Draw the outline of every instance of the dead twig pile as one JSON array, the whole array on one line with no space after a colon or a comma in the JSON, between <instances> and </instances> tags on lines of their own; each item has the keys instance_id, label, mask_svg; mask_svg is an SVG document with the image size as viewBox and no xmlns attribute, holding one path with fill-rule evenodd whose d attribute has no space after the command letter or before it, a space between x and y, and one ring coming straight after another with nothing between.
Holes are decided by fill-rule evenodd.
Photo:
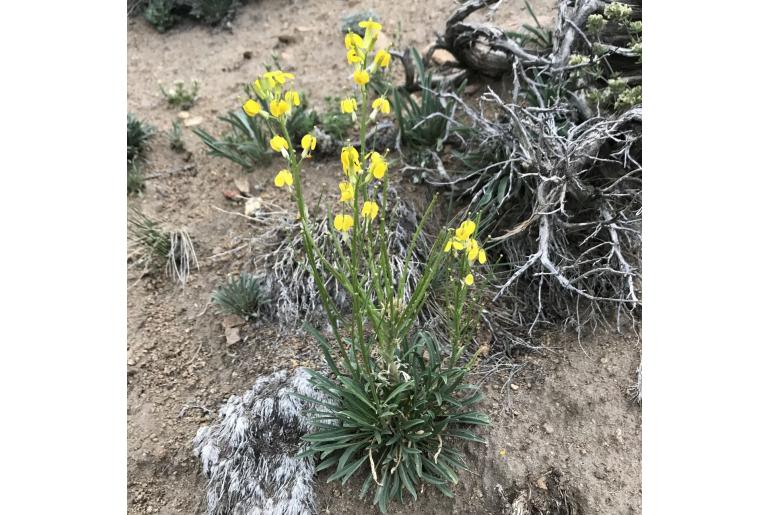
<instances>
[{"instance_id":1,"label":"dead twig pile","mask_svg":"<svg viewBox=\"0 0 770 515\"><path fill-rule=\"evenodd\" d=\"M641 85L641 21L641 2L633 6L589 0L561 0L554 30L537 29L538 38L509 37L502 29L465 22L470 13L496 3L488 0L471 0L462 5L450 18L437 46L451 51L462 65L473 71L510 80L510 95L489 90L480 97L478 106L471 106L451 91L440 94L460 107L449 122L460 142L454 155L461 165L453 167L440 163L423 175L430 184L449 189L472 212L482 212L486 245L499 260L494 275L496 311L509 319L503 326L528 326L530 331L540 323L558 321L578 328L608 324L621 328L625 320L633 320L640 311L641 247ZM616 315L611 323L608 313Z\"/></svg>"}]
</instances>

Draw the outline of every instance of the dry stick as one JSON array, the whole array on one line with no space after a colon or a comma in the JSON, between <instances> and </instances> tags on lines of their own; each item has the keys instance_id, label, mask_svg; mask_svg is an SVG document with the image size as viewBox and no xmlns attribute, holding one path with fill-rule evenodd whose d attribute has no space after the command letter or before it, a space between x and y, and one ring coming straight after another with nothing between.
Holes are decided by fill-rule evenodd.
<instances>
[{"instance_id":1,"label":"dry stick","mask_svg":"<svg viewBox=\"0 0 770 515\"><path fill-rule=\"evenodd\" d=\"M143 177L146 180L154 179L174 175L180 173L187 172L195 169L195 164L188 164L183 166L156 173L150 174Z\"/></svg>"}]
</instances>

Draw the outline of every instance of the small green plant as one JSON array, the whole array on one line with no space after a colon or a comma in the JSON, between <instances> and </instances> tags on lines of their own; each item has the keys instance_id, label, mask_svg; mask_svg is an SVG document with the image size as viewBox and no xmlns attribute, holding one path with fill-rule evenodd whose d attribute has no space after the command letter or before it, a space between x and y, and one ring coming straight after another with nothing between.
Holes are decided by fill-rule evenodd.
<instances>
[{"instance_id":1,"label":"small green plant","mask_svg":"<svg viewBox=\"0 0 770 515\"><path fill-rule=\"evenodd\" d=\"M155 129L150 125L143 122L132 114L130 112L127 117L127 160L129 164L138 158L142 157L146 150L148 141L155 134Z\"/></svg>"},{"instance_id":2,"label":"small green plant","mask_svg":"<svg viewBox=\"0 0 770 515\"><path fill-rule=\"evenodd\" d=\"M271 158L271 152L268 143L268 134L262 121L256 117L249 117L240 110L219 118L229 126L230 130L218 139L200 127L191 129L209 149L209 155L217 157L223 157L241 165L244 169L249 170L258 164L268 162Z\"/></svg>"},{"instance_id":3,"label":"small green plant","mask_svg":"<svg viewBox=\"0 0 770 515\"><path fill-rule=\"evenodd\" d=\"M197 259L192 241L187 231L183 229L167 230L163 228L161 223L132 208L128 218L130 239L148 265L154 263L164 265L166 274L176 280L184 286L193 266L198 267Z\"/></svg>"},{"instance_id":4,"label":"small green plant","mask_svg":"<svg viewBox=\"0 0 770 515\"><path fill-rule=\"evenodd\" d=\"M539 50L551 50L553 47L553 34L551 29L542 26L534 12L529 2L525 0L525 7L536 25L522 24L521 30L508 32L505 34L516 40L519 45L523 47Z\"/></svg>"},{"instance_id":5,"label":"small green plant","mask_svg":"<svg viewBox=\"0 0 770 515\"><path fill-rule=\"evenodd\" d=\"M184 110L190 109L194 104L197 99L199 85L196 80L192 80L190 87L188 88L184 81L176 81L174 84L172 89L166 90L162 84L159 84L160 91L166 99L169 106Z\"/></svg>"},{"instance_id":6,"label":"small green plant","mask_svg":"<svg viewBox=\"0 0 770 515\"><path fill-rule=\"evenodd\" d=\"M354 123L350 115L340 112L339 108L340 102L340 98L325 97L326 109L320 116L320 126L323 131L339 141L344 141L353 127Z\"/></svg>"},{"instance_id":7,"label":"small green plant","mask_svg":"<svg viewBox=\"0 0 770 515\"><path fill-rule=\"evenodd\" d=\"M214 291L212 295L212 302L218 306L224 313L236 315L246 318L252 317L256 317L262 307L268 300L257 277L251 274L242 273L237 277L228 279L227 282Z\"/></svg>"},{"instance_id":8,"label":"small green plant","mask_svg":"<svg viewBox=\"0 0 770 515\"><path fill-rule=\"evenodd\" d=\"M471 409L483 396L476 388L463 382L468 368L455 363L447 366L434 339L428 333L419 333L401 346L397 355L404 378L396 386L388 379L389 370L377 367L378 360L373 360L372 378L338 376L338 383L311 371L315 386L329 397L330 403L324 403L304 398L317 408L309 413L319 431L304 438L312 444L305 455L319 454L321 460L317 466L317 471L328 469L332 471L327 481L340 480L343 484L361 469L368 473L358 496L363 497L374 487L373 503L384 513L393 498L403 502L404 490L415 499L422 483L431 484L448 496L453 497L450 487L458 482L457 471L467 470L462 454L452 446L452 439L484 443L482 439L465 426L483 426L489 423L487 416Z\"/></svg>"},{"instance_id":9,"label":"small green plant","mask_svg":"<svg viewBox=\"0 0 770 515\"><path fill-rule=\"evenodd\" d=\"M185 149L185 144L182 135L182 130L180 125L177 121L173 121L171 129L170 128L166 135L171 149L176 152L183 152Z\"/></svg>"},{"instance_id":10,"label":"small green plant","mask_svg":"<svg viewBox=\"0 0 770 515\"><path fill-rule=\"evenodd\" d=\"M144 190L145 186L143 172L137 160L136 160L129 163L127 169L127 192L130 194L137 194Z\"/></svg>"},{"instance_id":11,"label":"small green plant","mask_svg":"<svg viewBox=\"0 0 770 515\"><path fill-rule=\"evenodd\" d=\"M433 90L431 86L432 74L426 71L425 65L420 55L415 49L411 47L410 51L415 66L421 91L419 95L419 99L415 99L410 93L396 89L393 95L393 107L400 131L402 143L407 147L415 150L420 149L440 150L449 134L448 121L454 108L454 101L450 98L443 98L440 92Z\"/></svg>"},{"instance_id":12,"label":"small green plant","mask_svg":"<svg viewBox=\"0 0 770 515\"><path fill-rule=\"evenodd\" d=\"M177 16L173 13L176 6L176 0L149 0L148 4L144 12L145 19L157 30L162 33L173 27L177 21Z\"/></svg>"}]
</instances>

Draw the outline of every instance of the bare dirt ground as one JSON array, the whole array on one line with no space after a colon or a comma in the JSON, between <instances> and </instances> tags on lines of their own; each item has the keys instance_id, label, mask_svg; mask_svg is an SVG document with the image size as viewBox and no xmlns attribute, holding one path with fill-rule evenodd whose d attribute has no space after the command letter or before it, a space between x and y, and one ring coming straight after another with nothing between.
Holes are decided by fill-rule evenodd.
<instances>
[{"instance_id":1,"label":"bare dirt ground","mask_svg":"<svg viewBox=\"0 0 770 515\"><path fill-rule=\"evenodd\" d=\"M183 23L165 34L159 34L140 17L128 21L128 110L159 129L148 156L147 173L161 172L192 163L195 170L148 181L145 193L129 199L129 205L190 230L201 263L183 290L159 274L144 275L129 262L128 301L128 513L201 513L204 509L205 483L190 443L199 426L213 421L220 403L249 387L258 375L289 367L320 363L314 342L266 323L248 325L241 330L242 342L226 345L221 316L208 303L211 292L230 273L252 269L253 249L247 245L260 229L238 215L220 211L242 212L242 206L223 197L236 178L248 176L254 195L286 207L286 199L271 187L275 164L246 173L229 161L209 157L198 139L186 128L184 138L190 154L171 152L163 135L179 113L167 107L156 84L196 78L201 82L201 96L189 115L202 118L201 126L217 134L221 128L215 118L243 102L242 84L251 81L274 54L297 75L297 85L319 109L325 96L342 94L348 82L339 28L341 16L370 7L380 14L391 37L400 23L402 44L424 48L456 5L449 0L417 2L277 1L254 1L239 10L230 31ZM503 505L495 487L499 484L509 499L521 490L553 488L555 477L579 502L585 514L641 514L641 409L625 396L639 362L640 344L636 337L602 333L583 338L579 345L575 335L551 333L542 338L546 352L518 357L525 366L513 379L516 389L506 386L507 373L492 374L485 383L487 397L482 408L492 417L487 444L467 447L471 471L462 475L453 500L430 490L415 503L392 506L391 513L470 514L500 513ZM320 513L345 514L376 513L372 507L356 498L357 485L326 484L323 476L318 479L317 502ZM316 161L308 172L310 187L316 194L335 185L336 160ZM527 20L523 1L504 1L493 20L510 27ZM554 16L550 1L532 2L542 22ZM419 188L405 183L398 186L420 195Z\"/></svg>"}]
</instances>

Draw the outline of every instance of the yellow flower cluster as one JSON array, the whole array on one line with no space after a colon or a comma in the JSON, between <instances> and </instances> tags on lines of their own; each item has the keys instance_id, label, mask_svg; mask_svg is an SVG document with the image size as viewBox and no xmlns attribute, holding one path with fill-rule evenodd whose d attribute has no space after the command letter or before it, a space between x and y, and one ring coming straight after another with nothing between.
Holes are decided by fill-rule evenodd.
<instances>
[{"instance_id":1,"label":"yellow flower cluster","mask_svg":"<svg viewBox=\"0 0 770 515\"><path fill-rule=\"evenodd\" d=\"M355 196L356 186L363 171L358 150L352 146L345 146L341 152L341 161L343 172L347 179L339 183L340 195L340 202L347 204L353 203ZM366 175L363 179L364 184L368 184L372 179L383 180L388 169L388 164L384 157L378 152L370 152L366 157L369 162ZM379 207L376 202L367 200L363 204L360 215L369 220L374 220L379 212ZM346 222L347 218L340 218L344 215L336 215L334 224L335 228L344 233L353 227L352 216L350 225Z\"/></svg>"},{"instance_id":2,"label":"yellow flower cluster","mask_svg":"<svg viewBox=\"0 0 770 515\"><path fill-rule=\"evenodd\" d=\"M251 117L258 115L268 118L272 117L278 119L290 115L292 106L300 106L300 95L295 91L290 89L284 92L283 89L287 82L294 80L294 75L278 70L266 72L253 83L253 89L262 103L252 99L247 100L243 105L244 112ZM263 109L263 105L267 106L269 113Z\"/></svg>"},{"instance_id":3,"label":"yellow flower cluster","mask_svg":"<svg viewBox=\"0 0 770 515\"><path fill-rule=\"evenodd\" d=\"M456 251L454 252L464 251L469 264L471 265L478 260L479 264L485 264L487 260L486 252L472 236L476 229L476 223L471 220L465 220L454 230L454 234L447 242L444 248L444 252ZM475 282L472 273L468 273L463 280L465 284L469 286Z\"/></svg>"},{"instance_id":4,"label":"yellow flower cluster","mask_svg":"<svg viewBox=\"0 0 770 515\"><path fill-rule=\"evenodd\" d=\"M347 63L354 65L353 82L363 90L370 81L372 73L377 69L385 69L389 67L391 59L390 53L386 50L381 49L376 52L373 58L369 59L382 26L371 19L360 22L359 26L366 30L363 38L355 33L349 31L345 38L345 44L347 51ZM373 101L370 119L374 120L378 113L390 114L390 103L386 98L380 97ZM350 114L355 122L358 105L355 98L346 98L341 101L341 113Z\"/></svg>"},{"instance_id":5,"label":"yellow flower cluster","mask_svg":"<svg viewBox=\"0 0 770 515\"><path fill-rule=\"evenodd\" d=\"M298 92L292 89L283 89L294 79L294 75L280 70L267 71L253 83L253 88L259 100L249 99L243 104L243 109L247 116L252 117L259 115L267 119L274 119L284 126L291 113L292 108L301 105L301 98ZM270 147L276 152L281 153L284 158L291 163L290 151L293 152L287 139L276 133L270 140ZM315 150L317 142L315 137L307 133L301 140L302 153L300 158L304 159L310 157L311 151ZM274 182L277 187L292 186L295 181L291 171L283 168L274 178ZM267 105L267 110L263 107Z\"/></svg>"}]
</instances>

